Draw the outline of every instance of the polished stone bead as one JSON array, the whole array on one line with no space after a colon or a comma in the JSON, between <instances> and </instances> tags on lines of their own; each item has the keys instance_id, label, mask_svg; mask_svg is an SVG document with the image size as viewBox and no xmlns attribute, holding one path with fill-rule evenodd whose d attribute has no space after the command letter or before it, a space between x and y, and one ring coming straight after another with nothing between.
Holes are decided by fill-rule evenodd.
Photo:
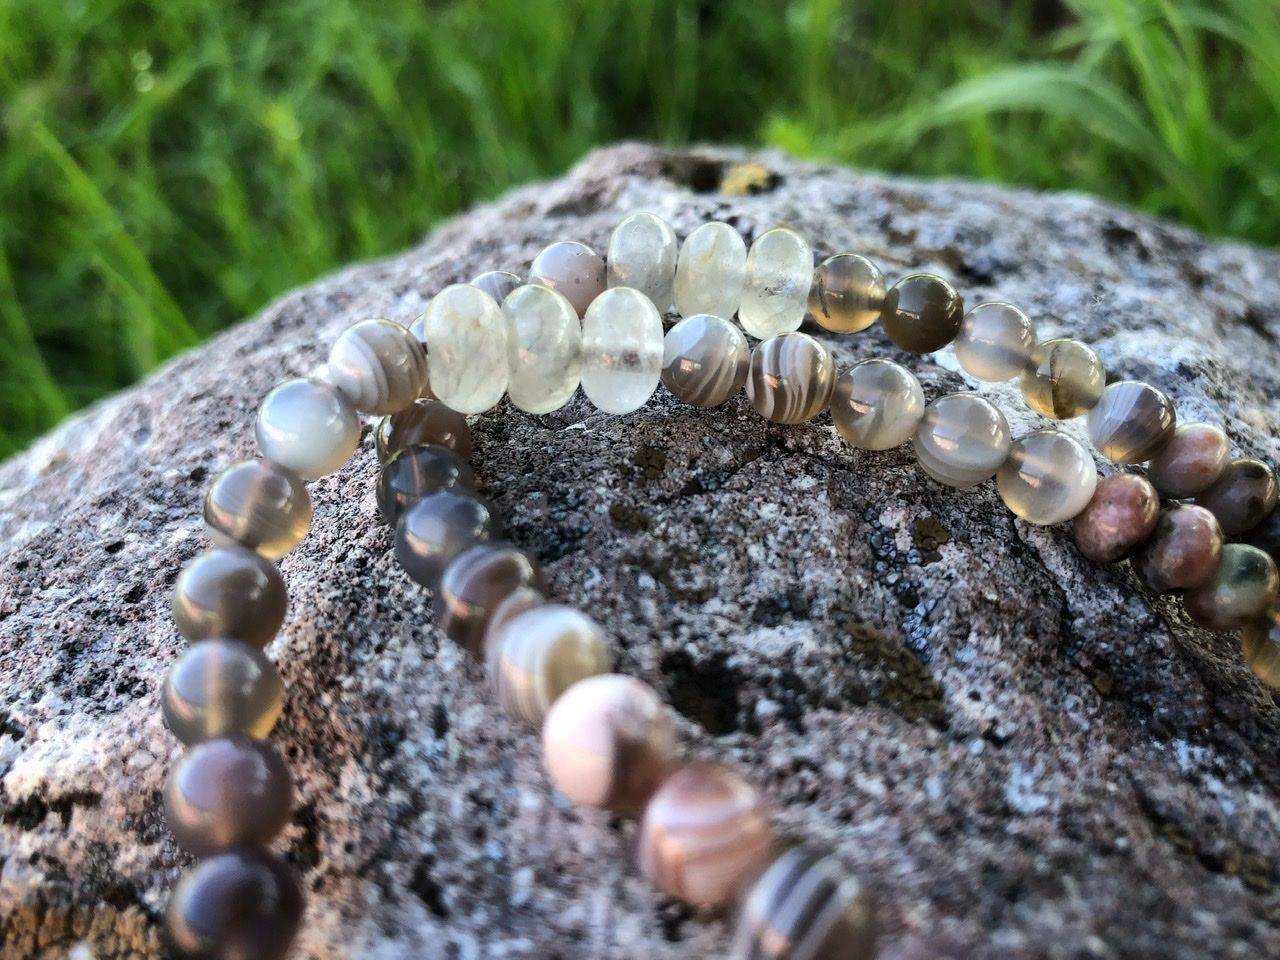
<instances>
[{"instance_id":1,"label":"polished stone bead","mask_svg":"<svg viewBox=\"0 0 1280 960\"><path fill-rule=\"evenodd\" d=\"M242 734L231 734L202 742L190 748L172 769L163 795L167 822L180 847L195 856L206 856L235 848L267 846L287 824L292 809L292 784L284 763L271 745Z\"/></svg>"},{"instance_id":2,"label":"polished stone bead","mask_svg":"<svg viewBox=\"0 0 1280 960\"><path fill-rule=\"evenodd\" d=\"M1074 518L1088 505L1095 491L1098 478L1092 455L1080 442L1058 430L1044 428L1013 441L1006 459L996 472L997 489L1002 499L1013 513L1027 522L1042 525L1052 525Z\"/></svg>"},{"instance_id":3,"label":"polished stone bead","mask_svg":"<svg viewBox=\"0 0 1280 960\"><path fill-rule=\"evenodd\" d=\"M746 387L747 395L755 410L763 417L777 423L796 424L810 421L828 408L833 393L836 376L834 360L825 346L807 334L792 332L776 336L757 344L753 352Z\"/></svg>"},{"instance_id":4,"label":"polished stone bead","mask_svg":"<svg viewBox=\"0 0 1280 960\"><path fill-rule=\"evenodd\" d=\"M607 672L609 665L609 655L603 632L595 622L578 610L559 604L546 604L536 606L510 618L498 629L490 629L486 644L489 675L499 702L508 713L534 726L540 725L551 707L565 690L581 679Z\"/></svg>"},{"instance_id":5,"label":"polished stone bead","mask_svg":"<svg viewBox=\"0 0 1280 960\"><path fill-rule=\"evenodd\" d=\"M1221 559L1224 544L1221 529L1212 514L1200 507L1184 504L1162 510L1154 533L1135 558L1134 567L1145 584L1152 589L1161 592L1193 589L1205 583L1213 574Z\"/></svg>"},{"instance_id":6,"label":"polished stone bead","mask_svg":"<svg viewBox=\"0 0 1280 960\"><path fill-rule=\"evenodd\" d=\"M588 307L607 287L607 274L605 261L591 247L576 241L559 241L544 248L534 260L530 268L529 283L551 288L564 295L581 317L585 316Z\"/></svg>"},{"instance_id":7,"label":"polished stone bead","mask_svg":"<svg viewBox=\"0 0 1280 960\"><path fill-rule=\"evenodd\" d=\"M1156 528L1160 512L1159 497L1153 485L1144 477L1130 473L1119 473L1101 479L1088 505L1074 520L1073 533L1076 544L1086 558L1099 563L1116 562L1126 557L1152 536Z\"/></svg>"},{"instance_id":8,"label":"polished stone bead","mask_svg":"<svg viewBox=\"0 0 1280 960\"><path fill-rule=\"evenodd\" d=\"M497 304L502 305L509 294L525 282L517 275L508 271L496 270L483 273L473 278L470 283L490 296Z\"/></svg>"},{"instance_id":9,"label":"polished stone bead","mask_svg":"<svg viewBox=\"0 0 1280 960\"><path fill-rule=\"evenodd\" d=\"M923 416L925 407L923 390L915 375L897 363L882 359L868 359L855 364L837 378L830 405L834 426L853 447L871 450L887 450L906 442L915 432Z\"/></svg>"},{"instance_id":10,"label":"polished stone bead","mask_svg":"<svg viewBox=\"0 0 1280 960\"><path fill-rule=\"evenodd\" d=\"M881 315L881 322L886 334L895 345L914 353L926 353L938 350L952 342L959 333L964 314L963 300L958 292L944 279L935 275L919 273L903 277L887 291Z\"/></svg>"},{"instance_id":11,"label":"polished stone bead","mask_svg":"<svg viewBox=\"0 0 1280 960\"><path fill-rule=\"evenodd\" d=\"M287 595L284 581L274 564L254 551L238 547L215 548L199 555L185 566L176 581L172 602L174 619L181 634L192 643L211 637L239 639L258 647L265 646L275 636L283 622L287 606Z\"/></svg>"},{"instance_id":12,"label":"polished stone bead","mask_svg":"<svg viewBox=\"0 0 1280 960\"><path fill-rule=\"evenodd\" d=\"M355 409L342 393L331 384L317 379L302 378L284 382L273 389L263 400L258 410L255 429L258 447L264 457L293 471L305 480L317 479L341 468L356 450L360 437L360 423Z\"/></svg>"},{"instance_id":13,"label":"polished stone bead","mask_svg":"<svg viewBox=\"0 0 1280 960\"><path fill-rule=\"evenodd\" d=\"M1058 419L1067 419L1085 414L1096 406L1105 388L1105 369L1098 355L1088 346L1080 341L1066 337L1047 340L1035 347L1021 376L1020 386L1024 399L1031 408L1046 416Z\"/></svg>"},{"instance_id":14,"label":"polished stone bead","mask_svg":"<svg viewBox=\"0 0 1280 960\"><path fill-rule=\"evenodd\" d=\"M1119 463L1144 463L1160 453L1174 433L1176 418L1174 408L1166 395L1150 385L1139 381L1118 381L1107 386L1098 402L1089 412L1087 420L1089 434L1095 446L1105 456Z\"/></svg>"},{"instance_id":15,"label":"polished stone bead","mask_svg":"<svg viewBox=\"0 0 1280 960\"><path fill-rule=\"evenodd\" d=\"M721 404L742 390L747 378L751 356L750 348L744 335L734 324L723 318L705 314L684 318L669 330L664 339L662 381L676 398L695 406L709 407Z\"/></svg>"},{"instance_id":16,"label":"polished stone bead","mask_svg":"<svg viewBox=\"0 0 1280 960\"><path fill-rule=\"evenodd\" d=\"M190 647L168 670L162 694L162 710L168 727L183 744L190 745L219 736L240 733L259 739L268 735L283 707L283 688L275 668L260 650L238 640L207 639Z\"/></svg>"},{"instance_id":17,"label":"polished stone bead","mask_svg":"<svg viewBox=\"0 0 1280 960\"><path fill-rule=\"evenodd\" d=\"M637 842L637 857L641 871L664 893L699 906L716 907L729 903L742 884L769 856L773 842L768 810L758 790L732 769L719 764L695 762L676 770L661 784L645 808Z\"/></svg>"},{"instance_id":18,"label":"polished stone bead","mask_svg":"<svg viewBox=\"0 0 1280 960\"><path fill-rule=\"evenodd\" d=\"M296 875L284 861L267 851L237 850L218 855L197 864L180 880L169 902L166 920L168 939L176 957L186 960L285 960L303 914L303 897Z\"/></svg>"},{"instance_id":19,"label":"polished stone bead","mask_svg":"<svg viewBox=\"0 0 1280 960\"><path fill-rule=\"evenodd\" d=\"M515 406L530 413L542 414L557 410L570 400L579 385L582 359L582 323L572 304L561 294L544 286L527 285L514 290L504 301L502 308L508 331L509 396Z\"/></svg>"},{"instance_id":20,"label":"polished stone bead","mask_svg":"<svg viewBox=\"0 0 1280 960\"><path fill-rule=\"evenodd\" d=\"M400 451L385 463L380 471L377 487L377 500L380 513L385 521L394 526L406 508L419 500L438 491L461 487L473 490L475 483L474 473L465 461L448 448L435 445L417 445Z\"/></svg>"},{"instance_id":21,"label":"polished stone bead","mask_svg":"<svg viewBox=\"0 0 1280 960\"><path fill-rule=\"evenodd\" d=\"M1243 627L1241 637L1243 654L1247 664L1259 680L1271 687L1280 689L1280 607L1273 604L1267 611Z\"/></svg>"},{"instance_id":22,"label":"polished stone bead","mask_svg":"<svg viewBox=\"0 0 1280 960\"><path fill-rule=\"evenodd\" d=\"M354 324L346 329L333 344L328 359L328 378L360 412L385 416L405 408L418 399L427 383L427 365L426 354L420 341L401 324L385 319L369 319Z\"/></svg>"},{"instance_id":23,"label":"polished stone bead","mask_svg":"<svg viewBox=\"0 0 1280 960\"><path fill-rule=\"evenodd\" d=\"M581 382L584 393L599 410L612 414L627 414L644 405L656 390L663 367L663 330L661 317L652 302L640 292L627 287L615 287L604 292L590 305L583 322Z\"/></svg>"},{"instance_id":24,"label":"polished stone bead","mask_svg":"<svg viewBox=\"0 0 1280 960\"><path fill-rule=\"evenodd\" d=\"M1229 543L1223 547L1220 563L1207 581L1184 596L1184 606L1189 616L1198 624L1208 629L1222 631L1239 629L1262 615L1276 599L1280 578L1275 561L1263 551L1245 544Z\"/></svg>"},{"instance_id":25,"label":"polished stone bead","mask_svg":"<svg viewBox=\"0 0 1280 960\"><path fill-rule=\"evenodd\" d=\"M525 612L548 604L549 600L543 592L533 587L520 587L513 591L494 608L489 617L484 640L484 646L486 662L491 662L496 647L495 642L506 623Z\"/></svg>"},{"instance_id":26,"label":"polished stone bead","mask_svg":"<svg viewBox=\"0 0 1280 960\"><path fill-rule=\"evenodd\" d=\"M746 333L761 340L798 329L804 317L814 273L813 252L807 241L795 231L785 227L775 227L758 236L751 246L747 256L742 299L739 308L739 320Z\"/></svg>"},{"instance_id":27,"label":"polished stone bead","mask_svg":"<svg viewBox=\"0 0 1280 960\"><path fill-rule=\"evenodd\" d=\"M423 498L405 509L396 525L395 552L397 560L411 579L430 590L436 590L445 570L456 556L471 546L496 538L501 532L499 521L489 503L465 491L456 489L442 491Z\"/></svg>"},{"instance_id":28,"label":"polished stone bead","mask_svg":"<svg viewBox=\"0 0 1280 960\"><path fill-rule=\"evenodd\" d=\"M619 812L635 812L645 804L665 774L675 751L674 725L670 711L651 687L635 678L617 674L603 674L583 679L569 687L553 704L547 714L542 733L544 764L552 783L573 802Z\"/></svg>"},{"instance_id":29,"label":"polished stone bead","mask_svg":"<svg viewBox=\"0 0 1280 960\"><path fill-rule=\"evenodd\" d=\"M546 585L540 567L527 553L509 544L501 543L476 543L458 553L445 569L434 595L434 607L437 623L451 639L465 650L479 657L484 655L483 645L489 617L499 604L514 591L522 587L531 587L545 593Z\"/></svg>"},{"instance_id":30,"label":"polished stone bead","mask_svg":"<svg viewBox=\"0 0 1280 960\"><path fill-rule=\"evenodd\" d=\"M445 288L432 299L424 319L431 387L437 398L455 411L465 414L480 413L490 409L500 401L507 388L509 380L508 340L507 325L501 310L493 298L476 287L465 284L455 284Z\"/></svg>"},{"instance_id":31,"label":"polished stone bead","mask_svg":"<svg viewBox=\"0 0 1280 960\"><path fill-rule=\"evenodd\" d=\"M420 400L409 407L380 421L375 431L375 444L379 462L384 463L393 455L406 448L422 444L433 444L449 448L463 459L468 459L472 452L472 435L464 416L436 400Z\"/></svg>"},{"instance_id":32,"label":"polished stone bead","mask_svg":"<svg viewBox=\"0 0 1280 960\"><path fill-rule=\"evenodd\" d=\"M203 511L205 525L215 546L241 546L255 551L274 561L292 550L307 533L312 517L312 503L301 477L284 467L266 460L248 460L233 465L220 473L206 494Z\"/></svg>"},{"instance_id":33,"label":"polished stone bead","mask_svg":"<svg viewBox=\"0 0 1280 960\"><path fill-rule=\"evenodd\" d=\"M978 305L966 314L954 343L956 357L962 368L978 380L992 382L1006 381L1022 375L1030 363L1038 345L1035 326L1024 312L1011 304L1003 302L987 302Z\"/></svg>"},{"instance_id":34,"label":"polished stone bead","mask_svg":"<svg viewBox=\"0 0 1280 960\"><path fill-rule=\"evenodd\" d=\"M939 398L927 406L920 424L913 438L913 448L922 469L937 482L960 488L972 486L993 476L1007 457L1011 444L1010 430L1004 416L993 404L975 393L954 393Z\"/></svg>"},{"instance_id":35,"label":"polished stone bead","mask_svg":"<svg viewBox=\"0 0 1280 960\"><path fill-rule=\"evenodd\" d=\"M866 258L855 254L844 253L827 258L815 270L808 299L808 310L818 324L828 330L839 333L859 332L871 326L880 316L883 309L886 290L885 278L879 268Z\"/></svg>"},{"instance_id":36,"label":"polished stone bead","mask_svg":"<svg viewBox=\"0 0 1280 960\"><path fill-rule=\"evenodd\" d=\"M833 857L805 847L794 847L780 854L751 885L739 908L730 956L735 960L872 960L876 953L877 927L874 899L865 886L843 869Z\"/></svg>"},{"instance_id":37,"label":"polished stone bead","mask_svg":"<svg viewBox=\"0 0 1280 960\"><path fill-rule=\"evenodd\" d=\"M701 225L688 235L680 249L675 280L675 298L677 310L684 317L700 314L708 314L728 319L735 315L742 300L746 269L747 248L744 241L734 228L723 222L709 222Z\"/></svg>"},{"instance_id":38,"label":"polished stone bead","mask_svg":"<svg viewBox=\"0 0 1280 960\"><path fill-rule=\"evenodd\" d=\"M1163 496L1174 499L1181 499L1194 496L1208 489L1222 474L1227 465L1230 454L1230 443L1224 431L1215 425L1198 422L1178 425L1166 446L1150 462L1147 469L1148 477Z\"/></svg>"},{"instance_id":39,"label":"polished stone bead","mask_svg":"<svg viewBox=\"0 0 1280 960\"><path fill-rule=\"evenodd\" d=\"M1196 503L1214 513L1226 536L1238 536L1254 528L1275 509L1279 491L1275 474L1268 465L1256 459L1240 457L1230 461L1217 480L1196 498Z\"/></svg>"},{"instance_id":40,"label":"polished stone bead","mask_svg":"<svg viewBox=\"0 0 1280 960\"><path fill-rule=\"evenodd\" d=\"M638 290L650 299L662 314L669 312L674 306L674 284L679 246L676 234L664 220L650 213L640 212L632 214L619 223L610 236L607 258L607 281L609 287L629 287Z\"/></svg>"}]
</instances>

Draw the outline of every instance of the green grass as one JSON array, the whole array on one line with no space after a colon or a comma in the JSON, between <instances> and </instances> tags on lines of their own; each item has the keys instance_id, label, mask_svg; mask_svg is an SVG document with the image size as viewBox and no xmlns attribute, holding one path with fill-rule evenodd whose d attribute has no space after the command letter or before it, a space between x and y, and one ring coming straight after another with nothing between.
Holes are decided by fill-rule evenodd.
<instances>
[{"instance_id":1,"label":"green grass","mask_svg":"<svg viewBox=\"0 0 1280 960\"><path fill-rule=\"evenodd\" d=\"M1275 244L1280 230L1280 8L1275 0L1052 0L867 2L755 0L316 0L251 4L191 0L8 0L0 6L0 455L16 450L71 410L138 377L164 358L260 307L269 297L347 261L389 252L416 240L435 220L525 179L560 172L594 144L622 137L767 143L855 165L930 174L957 174L1096 192L1213 232Z\"/></svg>"}]
</instances>

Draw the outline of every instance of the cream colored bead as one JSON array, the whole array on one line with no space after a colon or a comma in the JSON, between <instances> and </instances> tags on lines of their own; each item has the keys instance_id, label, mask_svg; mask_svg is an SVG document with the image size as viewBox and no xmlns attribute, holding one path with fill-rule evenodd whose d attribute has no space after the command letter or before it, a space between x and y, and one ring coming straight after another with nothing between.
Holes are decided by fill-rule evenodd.
<instances>
[{"instance_id":1,"label":"cream colored bead","mask_svg":"<svg viewBox=\"0 0 1280 960\"><path fill-rule=\"evenodd\" d=\"M675 233L665 221L653 214L640 212L628 216L614 229L609 241L607 261L607 281L609 287L630 287L646 294L662 314L670 311L674 304L674 282L679 246Z\"/></svg>"},{"instance_id":2,"label":"cream colored bead","mask_svg":"<svg viewBox=\"0 0 1280 960\"><path fill-rule=\"evenodd\" d=\"M305 480L316 479L340 469L357 449L360 436L360 423L355 410L343 394L330 383L315 379L288 380L274 388L263 400L258 411L255 430L259 449L264 457L291 470Z\"/></svg>"},{"instance_id":3,"label":"cream colored bead","mask_svg":"<svg viewBox=\"0 0 1280 960\"><path fill-rule=\"evenodd\" d=\"M805 239L789 228L779 227L766 231L754 241L747 256L742 299L739 309L739 320L744 330L750 335L762 340L778 334L797 330L805 315L814 269L812 249Z\"/></svg>"},{"instance_id":4,"label":"cream colored bead","mask_svg":"<svg viewBox=\"0 0 1280 960\"><path fill-rule=\"evenodd\" d=\"M578 386L581 372L582 324L572 304L561 294L544 286L527 285L510 292L500 308L507 324L507 342L510 377L509 392L512 403L520 409L536 414L548 413L568 403Z\"/></svg>"},{"instance_id":5,"label":"cream colored bead","mask_svg":"<svg viewBox=\"0 0 1280 960\"><path fill-rule=\"evenodd\" d=\"M1005 417L993 404L975 393L954 393L940 398L929 404L913 440L913 447L920 465L929 476L942 483L961 488L972 486L992 477L1006 458L1011 444L1010 432Z\"/></svg>"},{"instance_id":6,"label":"cream colored bead","mask_svg":"<svg viewBox=\"0 0 1280 960\"><path fill-rule=\"evenodd\" d=\"M584 392L596 407L605 413L626 414L643 406L655 391L662 371L664 347L661 317L651 301L640 292L628 287L616 287L605 291L591 305L584 318L581 381Z\"/></svg>"},{"instance_id":7,"label":"cream colored bead","mask_svg":"<svg viewBox=\"0 0 1280 960\"><path fill-rule=\"evenodd\" d=\"M464 414L480 413L492 408L501 400L509 381L508 334L507 323L494 299L478 288L467 284L454 284L441 291L431 302L425 315L423 327L428 348L430 383L435 395L451 409Z\"/></svg>"},{"instance_id":8,"label":"cream colored bead","mask_svg":"<svg viewBox=\"0 0 1280 960\"><path fill-rule=\"evenodd\" d=\"M1082 444L1058 430L1042 429L1012 442L1008 456L996 474L998 492L1011 511L1031 524L1050 525L1066 521L1081 513L1091 500L1097 485L1097 472L1092 456Z\"/></svg>"},{"instance_id":9,"label":"cream colored bead","mask_svg":"<svg viewBox=\"0 0 1280 960\"><path fill-rule=\"evenodd\" d=\"M675 279L675 298L677 310L684 317L700 314L709 314L729 319L737 312L743 295L747 253L745 242L734 228L723 222L709 222L698 227L686 238L680 250Z\"/></svg>"}]
</instances>

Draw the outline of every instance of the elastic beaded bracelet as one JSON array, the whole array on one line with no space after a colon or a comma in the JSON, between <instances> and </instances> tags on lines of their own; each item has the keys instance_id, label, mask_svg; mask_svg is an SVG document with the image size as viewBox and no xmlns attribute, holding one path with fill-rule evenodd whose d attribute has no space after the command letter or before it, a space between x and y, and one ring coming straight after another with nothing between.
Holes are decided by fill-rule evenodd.
<instances>
[{"instance_id":1,"label":"elastic beaded bracelet","mask_svg":"<svg viewBox=\"0 0 1280 960\"><path fill-rule=\"evenodd\" d=\"M394 553L409 577L432 592L437 623L450 638L485 663L499 705L542 733L544 767L558 791L575 803L639 817L637 865L661 891L694 905L739 905L731 955L738 958L869 958L875 954L876 919L870 895L832 856L803 846L780 850L761 792L724 764L679 761L671 712L651 686L612 672L604 630L582 612L549 600L541 569L525 550L505 542L494 508L476 494L466 414L485 413L507 395L516 408L539 415L562 407L580 386L598 410L623 415L643 406L661 383L687 404L716 407L744 389L756 412L777 423L801 425L829 409L836 429L853 447L883 451L910 441L921 468L938 482L963 489L995 477L1000 497L1019 518L1042 526L1073 520L1073 536L1084 556L1105 564L1132 557L1139 577L1157 592L1183 591L1186 613L1209 629L1243 629L1244 657L1261 681L1280 687L1280 605L1276 605L1280 521L1275 474L1256 459L1232 458L1224 431L1202 422L1178 426L1170 400L1148 383L1106 380L1102 361L1087 345L1065 337L1038 342L1033 322L1011 303L982 303L966 313L960 295L943 277L913 273L891 285L865 257L838 253L814 268L811 247L784 226L762 233L749 248L727 223L704 223L680 244L669 225L648 213L622 220L610 239L608 262L580 242L552 243L532 262L529 285L500 270L442 289L410 328L382 318L354 324L335 341L324 375L285 382L270 392L259 408L256 432L261 459L235 464L216 478L205 500L205 523L216 546L187 565L175 585L174 621L192 645L169 671L162 697L166 722L188 751L171 772L163 800L178 845L203 860L177 885L168 910L169 939L181 956L270 959L287 954L304 909L298 879L267 848L290 818L293 790L284 763L265 739L281 711L284 690L263 649L284 622L286 589L274 563L304 538L313 513L304 482L340 469L360 444L360 414L383 415L376 429L379 510L395 531ZM927 403L918 379L898 362L870 358L839 372L827 347L799 329L807 314L832 333L859 333L876 323L902 350L926 354L952 344L960 366L977 381L1019 380L1028 407L1055 420L1087 415L1088 436L1102 456L1147 469L1099 478L1092 453L1070 433L1046 427L1014 440L1001 410L975 391L947 394ZM663 316L681 316L663 335Z\"/></svg>"}]
</instances>

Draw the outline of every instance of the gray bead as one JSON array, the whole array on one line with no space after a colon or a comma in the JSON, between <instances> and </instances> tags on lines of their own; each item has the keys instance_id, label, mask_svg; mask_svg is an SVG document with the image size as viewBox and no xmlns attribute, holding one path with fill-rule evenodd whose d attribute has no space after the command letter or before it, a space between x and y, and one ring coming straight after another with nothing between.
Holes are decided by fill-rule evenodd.
<instances>
[{"instance_id":1,"label":"gray bead","mask_svg":"<svg viewBox=\"0 0 1280 960\"><path fill-rule=\"evenodd\" d=\"M825 346L807 334L792 332L775 336L758 344L753 351L746 387L747 396L756 411L765 418L777 423L796 424L809 421L827 409L833 393L836 378L834 360Z\"/></svg>"},{"instance_id":2,"label":"gray bead","mask_svg":"<svg viewBox=\"0 0 1280 960\"><path fill-rule=\"evenodd\" d=\"M175 889L169 903L166 920L168 939L175 955L186 960L282 960L288 953L303 914L303 897L296 874L278 857L265 851L237 850L205 859L186 874Z\"/></svg>"},{"instance_id":3,"label":"gray bead","mask_svg":"<svg viewBox=\"0 0 1280 960\"><path fill-rule=\"evenodd\" d=\"M885 278L879 268L862 256L845 253L826 258L816 269L808 299L808 309L818 324L830 331L841 333L859 332L872 325L881 316L886 290Z\"/></svg>"},{"instance_id":4,"label":"gray bead","mask_svg":"<svg viewBox=\"0 0 1280 960\"><path fill-rule=\"evenodd\" d=\"M1237 536L1251 530L1270 514L1276 506L1280 492L1275 474L1268 465L1256 459L1240 457L1230 461L1217 480L1196 498L1196 503L1214 514L1226 536Z\"/></svg>"},{"instance_id":5,"label":"gray bead","mask_svg":"<svg viewBox=\"0 0 1280 960\"><path fill-rule=\"evenodd\" d=\"M281 383L265 397L258 411L255 430L258 446L263 456L294 471L305 480L317 479L341 468L357 448L360 436L360 423L354 407L336 387L319 379L303 378Z\"/></svg>"},{"instance_id":6,"label":"gray bead","mask_svg":"<svg viewBox=\"0 0 1280 960\"><path fill-rule=\"evenodd\" d=\"M997 301L979 304L964 317L959 334L954 342L954 351L961 366L972 376L979 380L995 382L1004 381L1020 376L1028 366L1037 345L1036 329L1024 312L1011 304Z\"/></svg>"},{"instance_id":7,"label":"gray bead","mask_svg":"<svg viewBox=\"0 0 1280 960\"><path fill-rule=\"evenodd\" d=\"M1008 456L1012 441L1007 421L1001 412L985 398L973 393L956 393L941 397L928 406L913 440L913 447L920 465L929 476L942 483L961 488L972 486L993 476Z\"/></svg>"},{"instance_id":8,"label":"gray bead","mask_svg":"<svg viewBox=\"0 0 1280 960\"><path fill-rule=\"evenodd\" d=\"M915 375L897 363L883 359L868 359L854 365L837 379L831 402L832 423L851 446L871 450L886 450L898 446L913 436L923 416L925 407L923 390Z\"/></svg>"},{"instance_id":9,"label":"gray bead","mask_svg":"<svg viewBox=\"0 0 1280 960\"><path fill-rule=\"evenodd\" d=\"M436 590L446 568L457 555L467 548L500 535L500 525L491 507L486 501L460 490L445 490L419 500L405 510L396 526L395 553L398 561L411 579L430 590Z\"/></svg>"},{"instance_id":10,"label":"gray bead","mask_svg":"<svg viewBox=\"0 0 1280 960\"><path fill-rule=\"evenodd\" d=\"M239 639L258 647L264 646L275 636L283 622L287 606L287 594L283 579L275 566L259 554L241 547L216 548L201 554L186 565L176 581L173 598L173 615L179 630L186 639L193 642L212 637Z\"/></svg>"},{"instance_id":11,"label":"gray bead","mask_svg":"<svg viewBox=\"0 0 1280 960\"><path fill-rule=\"evenodd\" d=\"M508 294L524 283L518 275L507 271L496 270L480 274L470 281L470 285L478 288L488 294L500 307Z\"/></svg>"},{"instance_id":12,"label":"gray bead","mask_svg":"<svg viewBox=\"0 0 1280 960\"><path fill-rule=\"evenodd\" d=\"M434 597L434 607L438 623L450 638L470 653L481 657L489 617L510 594L525 586L545 593L546 585L539 566L523 551L509 544L478 543L459 553L446 568Z\"/></svg>"},{"instance_id":13,"label":"gray bead","mask_svg":"<svg viewBox=\"0 0 1280 960\"><path fill-rule=\"evenodd\" d=\"M400 451L386 462L380 472L377 487L377 502L384 520L394 526L405 509L413 503L431 494L456 487L474 488L475 478L470 466L455 453L443 446L431 445L417 445Z\"/></svg>"},{"instance_id":14,"label":"gray bead","mask_svg":"<svg viewBox=\"0 0 1280 960\"><path fill-rule=\"evenodd\" d=\"M938 350L950 343L959 333L964 314L963 299L950 283L936 275L920 273L904 277L887 290L881 315L881 324L890 340L900 348L916 353L926 353Z\"/></svg>"},{"instance_id":15,"label":"gray bead","mask_svg":"<svg viewBox=\"0 0 1280 960\"><path fill-rule=\"evenodd\" d=\"M301 478L286 468L266 460L249 460L233 465L222 472L213 483L204 500L204 519L211 538L217 546L239 545L255 551L272 560L278 559L296 546L308 531L313 513L311 499Z\"/></svg>"},{"instance_id":16,"label":"gray bead","mask_svg":"<svg viewBox=\"0 0 1280 960\"><path fill-rule=\"evenodd\" d=\"M574 307L580 317L584 316L588 307L606 289L607 277L605 261L592 248L576 241L560 241L550 245L540 252L530 267L529 283L548 287L564 295Z\"/></svg>"},{"instance_id":17,"label":"gray bead","mask_svg":"<svg viewBox=\"0 0 1280 960\"><path fill-rule=\"evenodd\" d=\"M279 716L283 703L283 688L275 668L260 650L238 640L208 639L189 648L169 669L162 694L162 709L167 724L176 737L187 745L234 733L241 733L260 739L268 734Z\"/></svg>"},{"instance_id":18,"label":"gray bead","mask_svg":"<svg viewBox=\"0 0 1280 960\"><path fill-rule=\"evenodd\" d=\"M435 444L449 448L466 460L472 454L472 435L465 416L451 409L438 400L419 400L412 405L381 420L375 432L375 445L379 461L384 462L400 450L419 444Z\"/></svg>"},{"instance_id":19,"label":"gray bead","mask_svg":"<svg viewBox=\"0 0 1280 960\"><path fill-rule=\"evenodd\" d=\"M726 319L705 314L698 314L681 320L668 331L664 339L662 381L676 398L695 406L708 407L719 405L741 391L746 381L750 363L750 349L746 338L738 328Z\"/></svg>"},{"instance_id":20,"label":"gray bead","mask_svg":"<svg viewBox=\"0 0 1280 960\"><path fill-rule=\"evenodd\" d=\"M1058 419L1074 418L1086 413L1096 406L1105 388L1105 368L1100 358L1087 344L1071 338L1060 337L1047 340L1035 346L1021 377L1021 390L1026 403L1040 414Z\"/></svg>"},{"instance_id":21,"label":"gray bead","mask_svg":"<svg viewBox=\"0 0 1280 960\"><path fill-rule=\"evenodd\" d=\"M1088 430L1093 443L1104 456L1121 463L1143 463L1157 455L1173 435L1176 424L1175 411L1167 396L1151 385L1137 381L1118 381L1107 386L1098 402L1089 412L1087 420Z\"/></svg>"},{"instance_id":22,"label":"gray bead","mask_svg":"<svg viewBox=\"0 0 1280 960\"><path fill-rule=\"evenodd\" d=\"M607 280L610 287L622 286L637 289L651 300L660 312L665 314L672 309L674 301L673 291L679 244L675 233L665 221L651 213L632 213L617 225L610 237L607 260Z\"/></svg>"},{"instance_id":23,"label":"gray bead","mask_svg":"<svg viewBox=\"0 0 1280 960\"><path fill-rule=\"evenodd\" d=\"M386 415L405 408L418 399L427 383L427 365L426 354L419 340L402 325L386 319L371 319L358 322L347 328L333 344L328 360L328 378L350 401L357 410L370 414Z\"/></svg>"}]
</instances>

